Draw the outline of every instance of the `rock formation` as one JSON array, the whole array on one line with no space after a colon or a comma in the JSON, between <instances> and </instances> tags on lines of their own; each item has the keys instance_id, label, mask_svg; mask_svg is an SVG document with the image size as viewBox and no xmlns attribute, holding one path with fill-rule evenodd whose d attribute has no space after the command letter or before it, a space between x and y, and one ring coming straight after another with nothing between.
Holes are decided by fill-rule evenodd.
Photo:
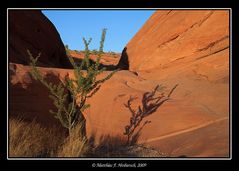
<instances>
[{"instance_id":1,"label":"rock formation","mask_svg":"<svg viewBox=\"0 0 239 171\"><path fill-rule=\"evenodd\" d=\"M110 80L111 84L106 85L91 99L92 106L89 112L88 119L90 127L101 134L108 133L122 135L131 115L130 111L123 106L132 94L140 99L134 103L136 110L138 105L142 105L140 101L142 94L153 89L157 84L161 84L167 88L163 91L169 91L175 84L179 85L172 95L171 99L158 108L156 112L151 115L147 118L151 123L146 125L141 131L139 139L140 142L148 143L166 152L172 156L186 155L187 156L229 156L229 126L228 122L229 118L229 23L229 10L157 10L149 19L139 31L129 42L122 53L121 59L118 66L138 73L138 78L125 71L113 78L119 77L116 83L112 83L114 79ZM123 80L120 84L120 78Z\"/></svg>"},{"instance_id":2,"label":"rock formation","mask_svg":"<svg viewBox=\"0 0 239 171\"><path fill-rule=\"evenodd\" d=\"M126 53L128 57L129 65L129 70L147 70L166 67L171 64L176 62L186 63L182 61L191 59L191 61L205 58L209 58L214 55L219 55L228 52L229 48L229 10L157 10L130 41L126 46Z\"/></svg>"},{"instance_id":3,"label":"rock formation","mask_svg":"<svg viewBox=\"0 0 239 171\"><path fill-rule=\"evenodd\" d=\"M68 68L71 66L68 60L65 52L65 48L59 34L53 24L42 14L40 10L9 10L9 54L9 62L17 63L27 65L29 65L29 57L26 50L29 49L36 57L38 53L41 53L41 57L39 59L39 66L51 67Z\"/></svg>"}]
</instances>

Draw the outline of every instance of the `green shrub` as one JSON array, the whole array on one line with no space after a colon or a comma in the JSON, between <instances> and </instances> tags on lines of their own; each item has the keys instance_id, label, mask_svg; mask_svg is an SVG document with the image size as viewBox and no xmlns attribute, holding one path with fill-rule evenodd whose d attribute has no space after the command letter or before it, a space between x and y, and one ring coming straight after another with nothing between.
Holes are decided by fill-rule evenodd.
<instances>
[{"instance_id":1,"label":"green shrub","mask_svg":"<svg viewBox=\"0 0 239 171\"><path fill-rule=\"evenodd\" d=\"M75 79L69 77L69 75L66 76L63 82L59 82L58 85L46 81L36 66L37 61L40 56L40 52L36 58L34 58L29 50L27 50L28 54L30 57L31 75L37 80L38 80L49 89L51 94L50 97L54 102L54 104L57 109L57 111L50 110L50 114L51 112L57 120L58 119L63 126L68 129L70 135L73 127L78 123L82 124L83 128L81 134L85 136L85 119L82 113L87 108L91 105L86 104L86 100L94 95L100 88L102 83L111 78L117 70L112 71L109 75L102 79L97 80L97 76L107 69L105 68L99 69L101 55L102 55L105 38L106 33L106 29L103 29L101 38L99 51L97 59L95 64L90 63L89 56L90 53L89 46L91 39L87 41L84 37L83 40L85 47L85 52L83 61L81 62L80 66L77 65L69 54L67 49L66 51L69 55L69 59L74 69L74 73ZM85 74L81 69L86 68ZM68 100L70 97L71 101Z\"/></svg>"}]
</instances>

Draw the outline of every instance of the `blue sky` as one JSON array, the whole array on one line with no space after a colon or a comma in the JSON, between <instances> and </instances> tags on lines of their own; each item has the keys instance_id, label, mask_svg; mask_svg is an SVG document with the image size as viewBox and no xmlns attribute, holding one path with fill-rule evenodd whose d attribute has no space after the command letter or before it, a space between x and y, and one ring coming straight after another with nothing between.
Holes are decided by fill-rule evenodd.
<instances>
[{"instance_id":1,"label":"blue sky","mask_svg":"<svg viewBox=\"0 0 239 171\"><path fill-rule=\"evenodd\" d=\"M121 52L124 47L143 25L147 20L156 10L42 10L43 14L54 24L58 31L64 44L68 45L70 49L75 50L83 50L84 46L82 41L82 37L88 38L92 37L92 41L90 45L91 50L99 48L99 44L101 33L103 28L107 28L106 40L105 41L104 51L108 51Z\"/></svg>"}]
</instances>

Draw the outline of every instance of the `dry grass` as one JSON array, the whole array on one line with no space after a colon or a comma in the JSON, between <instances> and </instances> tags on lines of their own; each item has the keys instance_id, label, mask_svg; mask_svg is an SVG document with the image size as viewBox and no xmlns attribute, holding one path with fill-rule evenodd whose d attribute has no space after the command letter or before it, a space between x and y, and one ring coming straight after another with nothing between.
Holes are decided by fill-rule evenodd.
<instances>
[{"instance_id":1,"label":"dry grass","mask_svg":"<svg viewBox=\"0 0 239 171\"><path fill-rule=\"evenodd\" d=\"M52 128L46 128L41 125L35 121L30 122L30 123L22 119L16 118L18 119L9 119L9 157L82 157L84 153L88 151L87 148L87 141L82 139L80 133L81 126L79 125L73 130L71 136L67 137L60 129L56 127Z\"/></svg>"},{"instance_id":2,"label":"dry grass","mask_svg":"<svg viewBox=\"0 0 239 171\"><path fill-rule=\"evenodd\" d=\"M62 146L58 149L57 157L84 157L84 156L89 150L89 144L88 144L86 139L79 133L81 133L82 125L78 124L72 131L72 132L70 136L66 138L66 140Z\"/></svg>"},{"instance_id":3,"label":"dry grass","mask_svg":"<svg viewBox=\"0 0 239 171\"><path fill-rule=\"evenodd\" d=\"M46 128L41 125L35 121L27 122L21 119L9 119L9 157L164 157L163 154L151 148L146 147L137 145L129 146L126 145L126 140L119 137L113 137L107 136L103 137L96 143L93 135L89 140L83 139L79 132L81 129L81 125L79 125L72 131L71 136L67 136L58 128Z\"/></svg>"},{"instance_id":4,"label":"dry grass","mask_svg":"<svg viewBox=\"0 0 239 171\"><path fill-rule=\"evenodd\" d=\"M57 149L65 139L65 135L60 131L57 128L53 129L45 128L39 124L34 121L30 122L30 123L21 119L17 118L18 119L10 119L9 122L9 157L45 157L49 156L57 151Z\"/></svg>"}]
</instances>

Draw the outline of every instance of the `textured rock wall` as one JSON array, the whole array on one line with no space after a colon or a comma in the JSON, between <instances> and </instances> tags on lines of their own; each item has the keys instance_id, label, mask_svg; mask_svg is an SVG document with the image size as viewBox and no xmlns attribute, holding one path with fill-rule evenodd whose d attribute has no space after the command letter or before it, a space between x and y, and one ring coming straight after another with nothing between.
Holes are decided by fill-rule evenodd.
<instances>
[{"instance_id":1,"label":"textured rock wall","mask_svg":"<svg viewBox=\"0 0 239 171\"><path fill-rule=\"evenodd\" d=\"M38 10L9 10L9 62L17 63L27 65L29 65L29 57L26 50L29 49L34 55L35 58L40 51L42 56L39 59L39 66L54 67L66 68L71 67L66 55L64 46L59 34L53 24Z\"/></svg>"},{"instance_id":2,"label":"textured rock wall","mask_svg":"<svg viewBox=\"0 0 239 171\"><path fill-rule=\"evenodd\" d=\"M129 70L142 70L159 69L172 62L188 58L188 59L195 60L211 56L229 49L229 10L157 10L130 41L126 46L126 52L123 52L128 56L129 66Z\"/></svg>"}]
</instances>

